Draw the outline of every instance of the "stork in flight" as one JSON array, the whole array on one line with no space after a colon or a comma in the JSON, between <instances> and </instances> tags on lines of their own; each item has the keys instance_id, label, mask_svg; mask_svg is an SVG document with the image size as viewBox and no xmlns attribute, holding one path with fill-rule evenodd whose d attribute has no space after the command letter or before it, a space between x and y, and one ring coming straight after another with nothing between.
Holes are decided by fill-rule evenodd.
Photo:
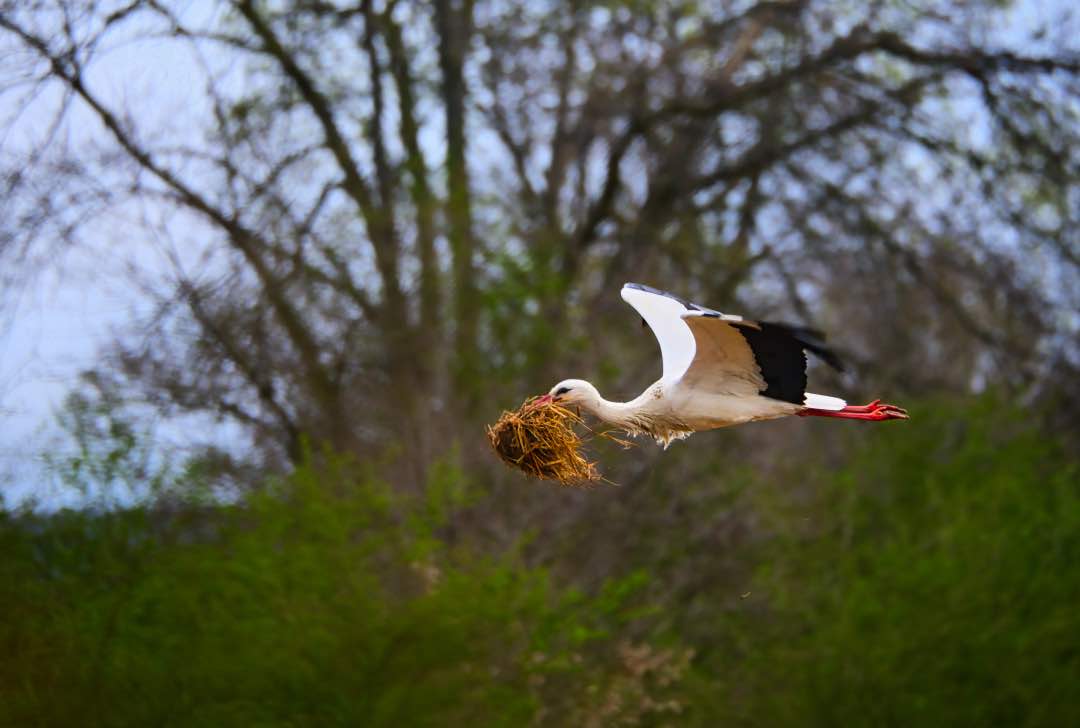
<instances>
[{"instance_id":1,"label":"stork in flight","mask_svg":"<svg viewBox=\"0 0 1080 728\"><path fill-rule=\"evenodd\" d=\"M605 422L633 434L648 434L665 446L694 432L793 415L830 417L876 421L908 418L905 410L876 400L865 406L851 406L839 398L806 392L806 351L812 352L841 372L843 367L836 355L825 346L821 334L810 329L779 323L757 322L715 311L642 284L628 283L622 287L622 298L633 306L660 342L663 376L631 402L606 401L591 383L578 379L562 380L542 399L577 406Z\"/></svg>"}]
</instances>

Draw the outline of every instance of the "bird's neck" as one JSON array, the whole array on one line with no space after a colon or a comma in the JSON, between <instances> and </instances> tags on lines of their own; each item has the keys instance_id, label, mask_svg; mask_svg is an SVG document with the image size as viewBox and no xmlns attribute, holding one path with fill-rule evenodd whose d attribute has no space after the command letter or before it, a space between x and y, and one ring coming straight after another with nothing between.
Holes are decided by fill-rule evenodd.
<instances>
[{"instance_id":1,"label":"bird's neck","mask_svg":"<svg viewBox=\"0 0 1080 728\"><path fill-rule=\"evenodd\" d=\"M614 426L626 429L636 429L642 404L648 393L648 391L632 401L626 402L609 401L598 395L586 408L596 417Z\"/></svg>"}]
</instances>

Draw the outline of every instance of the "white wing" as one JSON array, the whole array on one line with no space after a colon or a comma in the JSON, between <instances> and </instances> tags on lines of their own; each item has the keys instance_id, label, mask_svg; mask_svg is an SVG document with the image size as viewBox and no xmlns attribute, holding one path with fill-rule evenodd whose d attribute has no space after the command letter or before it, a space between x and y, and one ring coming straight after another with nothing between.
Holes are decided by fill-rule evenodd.
<instances>
[{"instance_id":1,"label":"white wing","mask_svg":"<svg viewBox=\"0 0 1080 728\"><path fill-rule=\"evenodd\" d=\"M622 298L634 308L651 329L660 345L663 371L662 376L663 380L672 382L680 378L689 366L695 354L695 343L694 338L681 316L688 310L682 302L637 284L629 283L624 285L621 292Z\"/></svg>"},{"instance_id":2,"label":"white wing","mask_svg":"<svg viewBox=\"0 0 1080 728\"><path fill-rule=\"evenodd\" d=\"M662 379L667 382L674 382L682 378L693 362L697 349L695 337L684 318L686 314L693 312L705 312L725 320L742 321L741 317L723 315L650 287L634 283L626 283L621 290L622 298L636 310L653 332L660 346L663 366Z\"/></svg>"}]
</instances>

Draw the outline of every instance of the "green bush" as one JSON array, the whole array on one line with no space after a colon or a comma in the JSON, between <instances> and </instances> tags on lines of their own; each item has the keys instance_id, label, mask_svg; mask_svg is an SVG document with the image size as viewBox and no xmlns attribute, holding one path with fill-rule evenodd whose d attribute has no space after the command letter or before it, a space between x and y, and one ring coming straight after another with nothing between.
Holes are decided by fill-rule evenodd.
<instances>
[{"instance_id":1,"label":"green bush","mask_svg":"<svg viewBox=\"0 0 1080 728\"><path fill-rule=\"evenodd\" d=\"M732 627L741 654L721 672L723 688L709 710L729 722L750 725L1080 725L1080 470L1065 446L1032 429L1025 413L985 400L960 410L942 406L917 409L907 425L844 432L851 441L863 441L843 468L833 473L820 464L803 473L810 500L769 497L776 539L763 553L753 598Z\"/></svg>"},{"instance_id":2,"label":"green bush","mask_svg":"<svg viewBox=\"0 0 1080 728\"><path fill-rule=\"evenodd\" d=\"M914 409L912 422L879 426L829 422L818 459L779 466L769 478L739 470L717 476L716 489L736 489L748 532L734 556L749 563L750 586L721 583L677 591L677 571L706 563L698 552L677 560L662 529L640 531L622 574L583 589L461 534L455 517L485 496L465 475L446 462L434 468L425 495L409 497L381 483L363 467L325 456L236 505L161 499L151 507L0 517L0 650L0 725L361 726L515 726L1080 725L1080 475L1075 454L1028 424L1027 414L987 400ZM589 497L620 498L622 492L604 489ZM729 498L700 501L729 509ZM706 518L701 508L685 518Z\"/></svg>"},{"instance_id":3,"label":"green bush","mask_svg":"<svg viewBox=\"0 0 1080 728\"><path fill-rule=\"evenodd\" d=\"M236 507L172 506L100 513L68 512L48 517L8 516L0 531L5 557L0 568L0 596L5 608L0 640L5 656L0 675L0 725L230 726L361 725L365 726L526 725L534 721L584 725L595 715L618 719L663 711L661 682L671 682L686 665L679 652L626 641L621 632L635 617L634 595L641 576L615 580L591 596L554 584L545 570L524 567L512 556L495 558L449 547L439 535L449 507L461 496L462 478L451 469L437 469L426 499L398 497L360 469L340 464L306 468ZM643 654L654 658L644 671L632 669Z\"/></svg>"}]
</instances>

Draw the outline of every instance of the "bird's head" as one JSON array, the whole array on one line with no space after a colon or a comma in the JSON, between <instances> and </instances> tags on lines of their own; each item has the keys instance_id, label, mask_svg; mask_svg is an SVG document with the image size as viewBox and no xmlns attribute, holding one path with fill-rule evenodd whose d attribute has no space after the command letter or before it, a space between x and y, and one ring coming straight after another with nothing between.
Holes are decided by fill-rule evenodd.
<instances>
[{"instance_id":1,"label":"bird's head","mask_svg":"<svg viewBox=\"0 0 1080 728\"><path fill-rule=\"evenodd\" d=\"M595 404L601 400L598 390L591 383L580 379L567 379L556 384L543 399L550 402L554 402L564 406L569 406L573 405L580 406L589 411L593 410Z\"/></svg>"}]
</instances>

